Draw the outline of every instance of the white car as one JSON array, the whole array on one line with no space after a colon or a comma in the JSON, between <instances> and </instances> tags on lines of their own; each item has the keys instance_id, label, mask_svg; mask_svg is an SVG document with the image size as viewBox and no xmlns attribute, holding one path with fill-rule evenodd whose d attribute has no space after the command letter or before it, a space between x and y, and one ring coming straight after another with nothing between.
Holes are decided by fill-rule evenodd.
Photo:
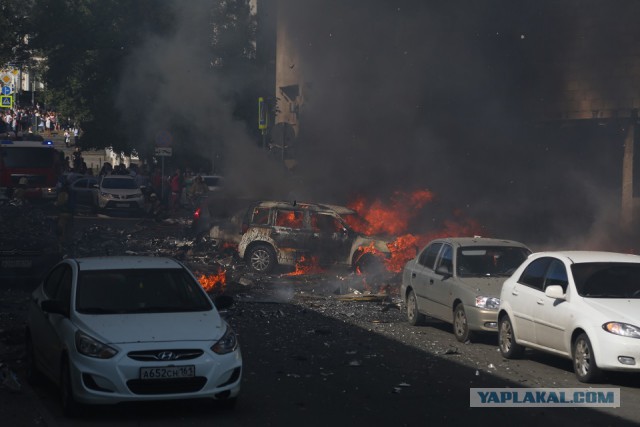
<instances>
[{"instance_id":1,"label":"white car","mask_svg":"<svg viewBox=\"0 0 640 427\"><path fill-rule=\"evenodd\" d=\"M129 211L140 212L144 207L144 196L139 186L134 178L128 175L105 175L99 180L98 197L98 208L102 211Z\"/></svg>"},{"instance_id":2,"label":"white car","mask_svg":"<svg viewBox=\"0 0 640 427\"><path fill-rule=\"evenodd\" d=\"M43 374L60 387L64 413L72 417L86 404L114 404L119 402L203 398L213 398L221 407L233 407L239 393L242 370L242 358L236 334L219 313L218 309L226 308L223 301L216 307L192 273L180 262L169 258L157 257L124 256L66 259L57 264L45 277L39 287L33 292L28 312L26 330L27 376L30 381L37 381Z\"/></svg>"},{"instance_id":3,"label":"white car","mask_svg":"<svg viewBox=\"0 0 640 427\"><path fill-rule=\"evenodd\" d=\"M640 372L640 256L627 254L591 251L567 251L563 252L542 252L531 255L503 285L500 299L499 320L499 348L504 358L515 358L521 356L524 348L529 347L572 359L576 377L582 382L597 382L607 370Z\"/></svg>"}]
</instances>

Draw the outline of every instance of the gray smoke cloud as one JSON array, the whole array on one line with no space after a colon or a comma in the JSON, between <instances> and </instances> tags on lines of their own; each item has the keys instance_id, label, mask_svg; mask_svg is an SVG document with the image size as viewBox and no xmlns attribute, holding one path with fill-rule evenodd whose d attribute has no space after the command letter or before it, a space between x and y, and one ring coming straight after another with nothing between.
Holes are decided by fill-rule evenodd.
<instances>
[{"instance_id":1,"label":"gray smoke cloud","mask_svg":"<svg viewBox=\"0 0 640 427\"><path fill-rule=\"evenodd\" d=\"M622 0L604 13L599 2L579 3L568 1L518 2L500 1L479 2L371 1L281 0L282 13L300 58L301 75L312 88L300 117L299 162L309 188L322 197L346 200L355 192L383 198L397 190L432 189L437 198L420 214L423 228L429 228L458 208L479 221L489 235L518 239L543 247L621 249L615 232L619 217L623 134L617 125L575 124L563 129L559 124L535 126L535 108L549 108L567 94L568 82L578 80L603 97L629 90L625 83L605 72L625 60L640 32L631 22L639 6ZM566 61L568 57L580 59L577 66Z\"/></svg>"},{"instance_id":2,"label":"gray smoke cloud","mask_svg":"<svg viewBox=\"0 0 640 427\"><path fill-rule=\"evenodd\" d=\"M185 141L194 155L220 161L237 190L263 198L294 194L299 198L346 204L355 194L384 199L399 190L431 189L437 196L417 218L416 231L433 228L456 209L479 221L490 235L521 240L544 247L601 248L616 245L613 230L618 216L623 134L619 127L591 125L562 128L554 125L533 126L532 108L548 106L565 89L567 80L576 73L597 91L623 93L626 88L609 77L600 56L605 49L609 62L640 33L637 25L608 25L628 21L639 11L634 2L620 1L603 13L602 2L548 1L525 2L504 0L439 2L412 0L286 0L263 2L264 7L279 6L280 26L285 24L300 61L295 64L309 90L300 117L300 131L296 143L297 167L293 177L285 174L282 165L268 159L240 122L234 121L225 93L230 83L217 77L208 67L211 1L176 2L176 32L169 38L152 37L129 59L118 107L144 118L129 125L149 145L166 124L180 123L196 130L197 139ZM583 57L584 70L564 69L561 61L570 52Z\"/></svg>"},{"instance_id":3,"label":"gray smoke cloud","mask_svg":"<svg viewBox=\"0 0 640 427\"><path fill-rule=\"evenodd\" d=\"M123 72L123 81L118 98L118 106L126 119L131 118L127 123L131 135L139 135L139 141L133 142L141 149L155 145L159 134L172 130L172 144L175 149L186 146L187 156L196 164L204 158L209 160L217 173L224 173L229 186L239 194L257 197L272 197L284 188L282 166L264 160L264 154L248 134L244 124L234 119L232 113L235 106L229 103L228 93L243 76L237 74L226 78L213 71L211 63L212 15L213 1L193 0L186 2L176 0L174 4L175 32L167 36L151 36L132 53ZM183 133L177 133L172 129L184 129ZM166 158L167 165L171 164L171 158ZM166 173L173 172L174 165Z\"/></svg>"}]
</instances>

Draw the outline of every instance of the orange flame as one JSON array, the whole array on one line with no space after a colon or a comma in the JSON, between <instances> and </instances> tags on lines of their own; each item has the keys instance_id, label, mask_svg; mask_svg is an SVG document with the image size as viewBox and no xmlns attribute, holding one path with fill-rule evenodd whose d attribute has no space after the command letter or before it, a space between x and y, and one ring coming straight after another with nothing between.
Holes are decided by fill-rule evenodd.
<instances>
[{"instance_id":1,"label":"orange flame","mask_svg":"<svg viewBox=\"0 0 640 427\"><path fill-rule=\"evenodd\" d=\"M303 219L302 212L298 211L289 211L279 210L277 216L275 223L276 226L279 226L295 228L302 228Z\"/></svg>"},{"instance_id":2,"label":"orange flame","mask_svg":"<svg viewBox=\"0 0 640 427\"><path fill-rule=\"evenodd\" d=\"M427 190L418 190L411 193L395 192L388 206L384 205L382 201L378 200L368 203L363 197L359 197L348 206L356 211L362 219L354 218L347 218L349 224L354 230L367 235L385 233L393 235L399 235L389 246L390 256L384 260L386 269L391 272L398 273L402 270L407 261L415 257L418 251L432 239L444 237L454 237L479 235L482 228L474 219L465 219L462 211L458 210L453 212L453 219L445 220L443 229L437 231L419 235L408 233L410 221L416 217L424 206L434 198L434 194ZM367 247L359 248L365 253L379 253L372 244Z\"/></svg>"},{"instance_id":3,"label":"orange flame","mask_svg":"<svg viewBox=\"0 0 640 427\"><path fill-rule=\"evenodd\" d=\"M319 265L317 257L306 258L303 254L296 263L295 267L295 271L285 274L285 276L296 276L308 274L315 274L320 273L324 271Z\"/></svg>"},{"instance_id":4,"label":"orange flame","mask_svg":"<svg viewBox=\"0 0 640 427\"><path fill-rule=\"evenodd\" d=\"M409 221L414 218L421 208L427 203L433 200L434 194L428 190L418 190L411 193L396 191L392 197L390 206L385 206L382 201L378 200L368 203L363 197L359 197L347 206L356 211L362 217L364 221L351 219L349 225L355 230L365 235L384 234L395 235L406 232L409 225Z\"/></svg>"},{"instance_id":5,"label":"orange flame","mask_svg":"<svg viewBox=\"0 0 640 427\"><path fill-rule=\"evenodd\" d=\"M205 291L209 291L217 287L221 290L224 290L226 286L226 270L222 269L219 269L217 274L213 274L207 275L203 274L198 277L198 281Z\"/></svg>"}]
</instances>

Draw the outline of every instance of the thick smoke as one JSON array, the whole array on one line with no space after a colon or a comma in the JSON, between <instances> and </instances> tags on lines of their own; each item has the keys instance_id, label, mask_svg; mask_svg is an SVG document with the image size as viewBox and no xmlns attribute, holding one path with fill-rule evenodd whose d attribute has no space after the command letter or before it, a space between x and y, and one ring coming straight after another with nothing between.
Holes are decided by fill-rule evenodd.
<instances>
[{"instance_id":1,"label":"thick smoke","mask_svg":"<svg viewBox=\"0 0 640 427\"><path fill-rule=\"evenodd\" d=\"M194 140L179 142L190 145L193 155L219 161L232 182L243 191L264 198L285 194L292 188L298 197L345 204L353 195L385 198L397 190L431 189L437 196L416 224L417 229L435 227L455 209L483 223L489 236L518 239L540 247L629 249L616 246L614 228L619 219L623 132L620 125L591 122L535 125L540 110L547 112L560 102L572 80L581 79L595 92L623 94L628 86L607 74L608 64L625 57L623 50L639 40L640 28L630 20L638 14L636 3L622 0L614 4L592 1L543 1L529 2L504 0L439 2L418 0L287 0L258 2L258 7L278 7L279 26L286 26L298 58L295 64L305 91L296 148L298 165L293 176L283 176L283 166L268 160L240 123L234 121L224 93L229 83L216 77L208 68L211 2L204 0L176 1L176 32L169 38L152 37L131 57L120 99L120 108L145 118L130 124L146 144L152 144L158 131L177 123L196 130ZM580 57L582 67L567 66L567 57Z\"/></svg>"},{"instance_id":2,"label":"thick smoke","mask_svg":"<svg viewBox=\"0 0 640 427\"><path fill-rule=\"evenodd\" d=\"M263 161L264 155L247 133L245 125L231 117L234 106L229 103L227 94L243 76L235 73L231 82L212 70L211 62L212 18L213 2L206 0L192 0L185 2L175 0L174 5L174 19L175 31L167 36L151 36L131 55L124 71L118 106L129 121L130 134L139 136L139 140L133 143L141 150L155 145L158 135L171 131L173 150L186 149L186 159L194 164L203 164L202 159L208 159L215 172L224 174L230 187L242 196L269 197L284 188L282 166ZM169 156L166 160L167 168L164 173L170 174L177 167Z\"/></svg>"},{"instance_id":3,"label":"thick smoke","mask_svg":"<svg viewBox=\"0 0 640 427\"><path fill-rule=\"evenodd\" d=\"M617 2L604 13L602 7L586 7L573 1L520 2L502 1L475 2L282 0L280 12L296 47L302 83L311 88L300 116L299 163L308 190L317 197L347 200L353 193L384 197L394 191L430 188L437 198L423 214L422 223L426 229L459 208L485 225L488 235L518 239L540 247L622 249L613 234L619 219L623 133L617 124L602 127L593 122L535 125L542 109L547 115L560 104L574 81L606 98L630 88L606 71L628 59L630 49L640 32L631 20L639 7L630 2Z\"/></svg>"}]
</instances>

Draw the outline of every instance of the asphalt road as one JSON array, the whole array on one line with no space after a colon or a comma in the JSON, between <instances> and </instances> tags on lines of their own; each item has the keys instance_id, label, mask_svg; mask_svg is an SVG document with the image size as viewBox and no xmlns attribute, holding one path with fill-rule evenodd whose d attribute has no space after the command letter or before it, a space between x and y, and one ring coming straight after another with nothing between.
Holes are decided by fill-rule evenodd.
<instances>
[{"instance_id":1,"label":"asphalt road","mask_svg":"<svg viewBox=\"0 0 640 427\"><path fill-rule=\"evenodd\" d=\"M461 344L454 339L447 324L435 321L420 327L409 326L393 294L393 283L390 298L369 301L341 300L337 297L362 283L360 278L340 272L331 272L324 275L305 277L273 276L266 278L246 277L228 284L224 292L235 297L236 303L226 315L240 337L244 360L242 391L237 407L231 411L218 410L208 401L172 402L92 408L84 417L72 420L63 418L56 388L50 385L28 386L23 375L19 322L29 288L2 289L0 334L2 345L0 355L16 374L22 386L21 391L11 392L6 387L0 390L0 425L17 426L208 426L248 425L253 426L349 426L365 424L374 426L455 425L507 425L530 426L553 425L614 426L640 424L640 375L612 375L608 383L596 386L620 388L622 407L597 410L588 408L471 408L469 404L470 387L585 387L575 379L569 361L529 351L523 360L505 361L497 350L495 336L488 335L471 344ZM135 221L122 221L121 227L134 229Z\"/></svg>"}]
</instances>

